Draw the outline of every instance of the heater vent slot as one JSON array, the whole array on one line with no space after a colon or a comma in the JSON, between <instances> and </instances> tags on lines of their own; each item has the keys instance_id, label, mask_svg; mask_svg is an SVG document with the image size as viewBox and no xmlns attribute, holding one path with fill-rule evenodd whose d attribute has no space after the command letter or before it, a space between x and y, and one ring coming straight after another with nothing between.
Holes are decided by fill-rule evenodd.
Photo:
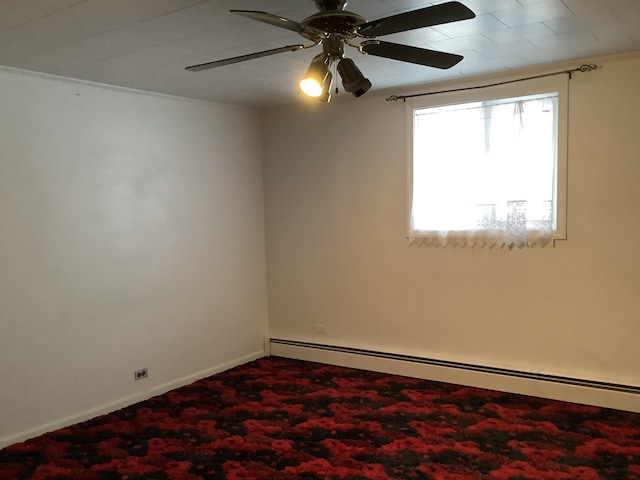
<instances>
[{"instance_id":1,"label":"heater vent slot","mask_svg":"<svg viewBox=\"0 0 640 480\"><path fill-rule=\"evenodd\" d=\"M636 386L554 375L501 368L428 358L384 352L348 347L270 338L271 343L276 344L357 355L376 358L381 358L449 368L470 371L541 381L613 391L634 394L640 394L640 387Z\"/></svg>"}]
</instances>

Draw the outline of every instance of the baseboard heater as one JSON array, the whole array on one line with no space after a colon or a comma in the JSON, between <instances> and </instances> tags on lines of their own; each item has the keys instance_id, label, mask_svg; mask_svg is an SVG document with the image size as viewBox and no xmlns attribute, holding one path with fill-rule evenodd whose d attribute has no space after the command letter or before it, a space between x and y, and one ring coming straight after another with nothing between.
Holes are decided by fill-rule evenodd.
<instances>
[{"instance_id":1,"label":"baseboard heater","mask_svg":"<svg viewBox=\"0 0 640 480\"><path fill-rule=\"evenodd\" d=\"M289 346L343 353L408 362L478 372L542 381L561 384L586 387L625 393L640 394L640 387L620 384L538 373L472 364L406 355L349 347L321 344L308 342L271 338L269 343Z\"/></svg>"}]
</instances>

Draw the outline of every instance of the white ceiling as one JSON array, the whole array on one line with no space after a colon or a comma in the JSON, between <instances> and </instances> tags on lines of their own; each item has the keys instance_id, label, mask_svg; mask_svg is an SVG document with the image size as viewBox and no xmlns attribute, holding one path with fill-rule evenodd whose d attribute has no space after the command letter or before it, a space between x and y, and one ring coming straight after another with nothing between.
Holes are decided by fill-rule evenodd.
<instances>
[{"instance_id":1,"label":"white ceiling","mask_svg":"<svg viewBox=\"0 0 640 480\"><path fill-rule=\"evenodd\" d=\"M307 41L292 32L228 13L229 9L261 10L299 21L317 11L313 0L0 0L0 65L155 92L245 106L261 107L294 101L297 95L297 83L320 48L285 53L201 72L184 71L186 66ZM350 47L347 52L373 84L373 89L382 89L568 60L640 50L640 0L460 0L477 14L475 19L386 36L384 40L465 55L464 61L446 71L360 54ZM418 0L348 0L347 9L370 20L442 2Z\"/></svg>"}]
</instances>

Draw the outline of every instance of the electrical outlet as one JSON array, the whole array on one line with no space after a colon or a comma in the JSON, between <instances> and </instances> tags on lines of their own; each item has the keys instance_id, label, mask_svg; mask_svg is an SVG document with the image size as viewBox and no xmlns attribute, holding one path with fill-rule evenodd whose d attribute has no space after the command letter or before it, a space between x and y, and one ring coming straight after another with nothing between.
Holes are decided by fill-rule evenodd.
<instances>
[{"instance_id":1,"label":"electrical outlet","mask_svg":"<svg viewBox=\"0 0 640 480\"><path fill-rule=\"evenodd\" d=\"M143 369L135 371L134 374L134 380L136 381L147 378L148 376L148 370L147 368L143 368Z\"/></svg>"},{"instance_id":2,"label":"electrical outlet","mask_svg":"<svg viewBox=\"0 0 640 480\"><path fill-rule=\"evenodd\" d=\"M317 323L319 324L315 324L314 329L315 332L321 334L327 334L327 325L325 324L321 324Z\"/></svg>"}]
</instances>

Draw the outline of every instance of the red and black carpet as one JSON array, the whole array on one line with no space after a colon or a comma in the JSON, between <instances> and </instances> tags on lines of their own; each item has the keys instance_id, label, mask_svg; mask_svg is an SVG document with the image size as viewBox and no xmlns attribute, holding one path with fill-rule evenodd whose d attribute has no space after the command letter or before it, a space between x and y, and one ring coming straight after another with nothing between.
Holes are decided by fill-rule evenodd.
<instances>
[{"instance_id":1,"label":"red and black carpet","mask_svg":"<svg viewBox=\"0 0 640 480\"><path fill-rule=\"evenodd\" d=\"M578 405L479 389L272 357L258 360L107 415L0 450L0 479L166 480L363 480L367 479L432 480L595 480L640 479L640 414Z\"/></svg>"}]
</instances>

